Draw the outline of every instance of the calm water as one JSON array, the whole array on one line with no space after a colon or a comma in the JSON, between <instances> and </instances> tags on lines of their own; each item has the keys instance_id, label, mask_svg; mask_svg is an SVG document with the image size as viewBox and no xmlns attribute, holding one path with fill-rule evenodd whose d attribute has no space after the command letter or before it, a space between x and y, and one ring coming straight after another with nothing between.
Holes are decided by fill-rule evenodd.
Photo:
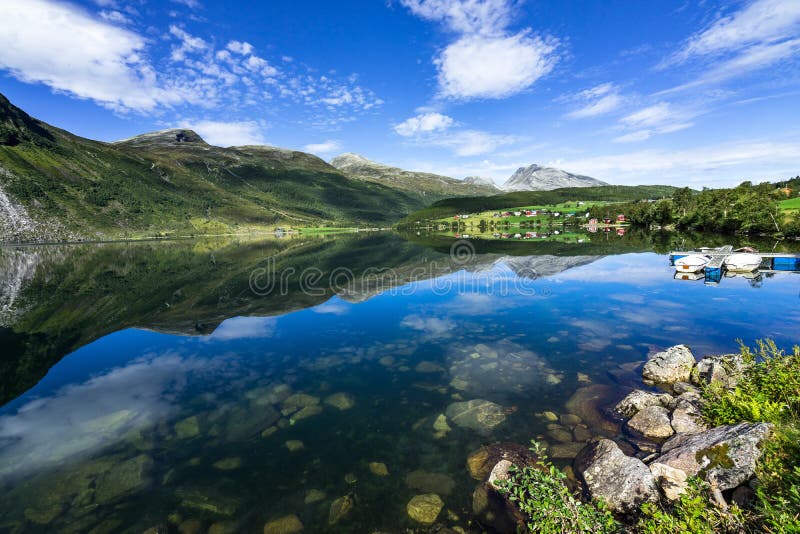
<instances>
[{"instance_id":1,"label":"calm water","mask_svg":"<svg viewBox=\"0 0 800 534\"><path fill-rule=\"evenodd\" d=\"M568 464L586 433L615 435L614 424L602 418L602 404L619 396L638 379L635 367L649 352L679 343L689 344L697 355L735 351L737 342L769 337L785 347L795 343L800 322L800 277L787 273L757 280L726 278L717 286L674 280L664 252L681 238L657 236L595 236L582 245L521 244L498 251L482 244L450 252L451 241L434 238L412 242L390 233L333 238L121 244L0 249L0 346L3 351L0 420L0 532L140 532L157 525L214 527L214 531L261 532L266 521L296 513L308 532L397 532L417 527L405 514L408 500L419 493L438 492L446 504L437 524L480 532L472 506L473 481L465 465L468 454L487 442L545 440L560 463ZM578 428L554 426L541 415L545 411L577 414L584 420ZM332 526L329 521L332 501L345 495L352 499L353 509Z\"/></svg>"}]
</instances>

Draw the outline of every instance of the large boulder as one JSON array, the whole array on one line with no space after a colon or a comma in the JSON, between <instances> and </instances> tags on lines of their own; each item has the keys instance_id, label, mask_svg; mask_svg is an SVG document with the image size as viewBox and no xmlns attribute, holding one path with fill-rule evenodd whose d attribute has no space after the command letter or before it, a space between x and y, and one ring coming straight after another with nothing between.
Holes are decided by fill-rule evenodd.
<instances>
[{"instance_id":1,"label":"large boulder","mask_svg":"<svg viewBox=\"0 0 800 534\"><path fill-rule=\"evenodd\" d=\"M665 351L657 353L648 361L644 365L642 372L644 384L657 386L667 391L672 391L672 385L678 382L686 382L690 379L692 370L696 361L690 349L684 345L679 345L669 348Z\"/></svg>"},{"instance_id":2,"label":"large boulder","mask_svg":"<svg viewBox=\"0 0 800 534\"><path fill-rule=\"evenodd\" d=\"M697 434L679 434L667 441L662 448L664 453L651 463L651 470L657 463L682 471L688 476L701 476L722 491L734 488L749 480L754 474L756 463L762 452L760 447L762 443L771 433L773 425L766 423L742 423L735 425L720 426Z\"/></svg>"},{"instance_id":3,"label":"large boulder","mask_svg":"<svg viewBox=\"0 0 800 534\"><path fill-rule=\"evenodd\" d=\"M608 435L613 436L619 432L619 426L616 422L609 419L605 414L605 407L613 401L617 394L616 389L604 384L592 384L578 389L565 404L566 411L579 417L591 430L596 435Z\"/></svg>"},{"instance_id":4,"label":"large boulder","mask_svg":"<svg viewBox=\"0 0 800 534\"><path fill-rule=\"evenodd\" d=\"M627 423L628 428L638 434L648 439L655 440L663 440L668 438L674 434L674 430L670 422L670 413L666 408L660 405L652 405L646 407L634 415Z\"/></svg>"},{"instance_id":5,"label":"large boulder","mask_svg":"<svg viewBox=\"0 0 800 534\"><path fill-rule=\"evenodd\" d=\"M574 466L582 479L588 492L593 499L602 498L611 510L623 514L634 513L644 502L657 502L659 498L658 487L650 470L641 460L625 455L616 443L608 439L599 439L586 446L575 460Z\"/></svg>"},{"instance_id":6,"label":"large boulder","mask_svg":"<svg viewBox=\"0 0 800 534\"><path fill-rule=\"evenodd\" d=\"M676 433L696 433L701 432L707 429L707 425L703 421L699 408L695 403L685 399L680 399L677 403L672 413L670 422L672 427Z\"/></svg>"},{"instance_id":7,"label":"large boulder","mask_svg":"<svg viewBox=\"0 0 800 534\"><path fill-rule=\"evenodd\" d=\"M621 416L627 418L631 418L644 408L651 406L668 406L673 399L671 395L664 393L655 393L637 389L633 391L616 404L615 411Z\"/></svg>"},{"instance_id":8,"label":"large boulder","mask_svg":"<svg viewBox=\"0 0 800 534\"><path fill-rule=\"evenodd\" d=\"M444 503L438 495L434 494L424 494L415 496L407 503L407 513L409 517L415 521L424 525L431 525L435 522L444 506Z\"/></svg>"},{"instance_id":9,"label":"large boulder","mask_svg":"<svg viewBox=\"0 0 800 534\"><path fill-rule=\"evenodd\" d=\"M481 481L485 481L495 465L501 460L508 460L515 465L521 468L525 466L531 466L535 464L537 458L527 447L515 443L507 442L502 442L483 446L476 450L470 453L467 459L467 468L472 478Z\"/></svg>"}]
</instances>

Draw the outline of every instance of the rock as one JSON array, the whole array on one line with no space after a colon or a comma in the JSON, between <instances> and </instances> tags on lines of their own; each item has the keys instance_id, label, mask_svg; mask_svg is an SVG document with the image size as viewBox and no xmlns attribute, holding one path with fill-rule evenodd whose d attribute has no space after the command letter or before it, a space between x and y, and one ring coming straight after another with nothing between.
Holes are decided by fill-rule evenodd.
<instances>
[{"instance_id":1,"label":"rock","mask_svg":"<svg viewBox=\"0 0 800 534\"><path fill-rule=\"evenodd\" d=\"M551 411L546 411L541 414L545 421L552 422L556 422L559 420L559 416L555 413Z\"/></svg>"},{"instance_id":2,"label":"rock","mask_svg":"<svg viewBox=\"0 0 800 534\"><path fill-rule=\"evenodd\" d=\"M288 398L291 394L291 387L286 384L277 384L269 388L264 400L265 404L278 404L282 402Z\"/></svg>"},{"instance_id":3,"label":"rock","mask_svg":"<svg viewBox=\"0 0 800 534\"><path fill-rule=\"evenodd\" d=\"M617 395L615 388L602 384L593 384L578 389L565 404L566 411L578 416L591 429L594 434L609 435L616 435L619 431L619 426L604 415L603 408L609 401Z\"/></svg>"},{"instance_id":4,"label":"rock","mask_svg":"<svg viewBox=\"0 0 800 534\"><path fill-rule=\"evenodd\" d=\"M627 427L635 432L648 439L657 440L663 440L668 438L674 434L674 430L671 425L669 411L661 405L654 405L646 407L634 415L627 423Z\"/></svg>"},{"instance_id":5,"label":"rock","mask_svg":"<svg viewBox=\"0 0 800 534\"><path fill-rule=\"evenodd\" d=\"M218 461L213 464L214 468L225 471L239 469L242 465L242 459L238 457L229 457Z\"/></svg>"},{"instance_id":6,"label":"rock","mask_svg":"<svg viewBox=\"0 0 800 534\"><path fill-rule=\"evenodd\" d=\"M355 484L359 481L354 473L346 473L344 477L344 481L348 484L353 485Z\"/></svg>"},{"instance_id":7,"label":"rock","mask_svg":"<svg viewBox=\"0 0 800 534\"><path fill-rule=\"evenodd\" d=\"M265 534L295 534L303 531L304 528L302 523L296 515L288 515L269 522L264 525L263 532Z\"/></svg>"},{"instance_id":8,"label":"rock","mask_svg":"<svg viewBox=\"0 0 800 534\"><path fill-rule=\"evenodd\" d=\"M206 534L234 534L240 531L239 526L237 522L233 521L223 521L212 524L208 529Z\"/></svg>"},{"instance_id":9,"label":"rock","mask_svg":"<svg viewBox=\"0 0 800 534\"><path fill-rule=\"evenodd\" d=\"M684 345L678 345L661 352L657 353L648 361L644 365L642 372L644 384L657 386L667 391L672 391L672 385L678 382L685 382L689 381L691 373L696 361L690 349Z\"/></svg>"},{"instance_id":10,"label":"rock","mask_svg":"<svg viewBox=\"0 0 800 534\"><path fill-rule=\"evenodd\" d=\"M291 452L295 452L304 449L304 445L302 441L296 440L289 440L285 442L286 448Z\"/></svg>"},{"instance_id":11,"label":"rock","mask_svg":"<svg viewBox=\"0 0 800 534\"><path fill-rule=\"evenodd\" d=\"M624 514L636 512L641 504L648 502L658 502L659 496L658 487L650 470L642 461L625 455L615 443L608 439L599 439L586 446L575 460L574 465L592 498L602 498L612 511Z\"/></svg>"},{"instance_id":12,"label":"rock","mask_svg":"<svg viewBox=\"0 0 800 534\"><path fill-rule=\"evenodd\" d=\"M577 425L573 430L573 435L576 442L582 442L584 443L590 440L593 436L590 430L584 425Z\"/></svg>"},{"instance_id":13,"label":"rock","mask_svg":"<svg viewBox=\"0 0 800 534\"><path fill-rule=\"evenodd\" d=\"M379 462L372 462L369 464L369 468L372 473L377 476L388 476L389 474L386 464Z\"/></svg>"},{"instance_id":14,"label":"rock","mask_svg":"<svg viewBox=\"0 0 800 534\"><path fill-rule=\"evenodd\" d=\"M355 400L353 396L348 393L339 392L341 393L336 393L329 396L325 399L324 403L331 406L343 411L351 409L355 406Z\"/></svg>"},{"instance_id":15,"label":"rock","mask_svg":"<svg viewBox=\"0 0 800 534\"><path fill-rule=\"evenodd\" d=\"M60 503L53 503L53 506L39 506L27 508L24 511L25 518L31 522L38 525L46 525L52 523L64 510L64 506Z\"/></svg>"},{"instance_id":16,"label":"rock","mask_svg":"<svg viewBox=\"0 0 800 534\"><path fill-rule=\"evenodd\" d=\"M701 432L707 429L707 425L703 421L700 411L694 403L682 399L678 403L671 416L671 425L676 433L696 433Z\"/></svg>"},{"instance_id":17,"label":"rock","mask_svg":"<svg viewBox=\"0 0 800 534\"><path fill-rule=\"evenodd\" d=\"M325 492L315 489L311 489L306 492L304 499L304 504L312 504L324 500L327 496Z\"/></svg>"},{"instance_id":18,"label":"rock","mask_svg":"<svg viewBox=\"0 0 800 534\"><path fill-rule=\"evenodd\" d=\"M437 373L445 370L441 366L433 362L427 361L422 361L416 365L415 370L416 372L425 374L432 373Z\"/></svg>"},{"instance_id":19,"label":"rock","mask_svg":"<svg viewBox=\"0 0 800 534\"><path fill-rule=\"evenodd\" d=\"M721 491L735 488L748 480L753 476L757 460L761 455L760 445L771 433L773 425L766 423L742 423L735 425L720 426L697 434L679 434L667 441L661 449L666 451L651 464L659 463L683 471L688 476L700 475Z\"/></svg>"},{"instance_id":20,"label":"rock","mask_svg":"<svg viewBox=\"0 0 800 534\"><path fill-rule=\"evenodd\" d=\"M493 468L499 461L505 459L516 465L521 467L535 465L536 458L529 449L521 445L508 442L510 443L497 443L479 448L468 455L467 462L467 467L471 477L476 480L485 481Z\"/></svg>"},{"instance_id":21,"label":"rock","mask_svg":"<svg viewBox=\"0 0 800 534\"><path fill-rule=\"evenodd\" d=\"M559 418L560 424L565 426L572 427L581 423L582 422L581 418L576 415L572 414L562 414Z\"/></svg>"},{"instance_id":22,"label":"rock","mask_svg":"<svg viewBox=\"0 0 800 534\"><path fill-rule=\"evenodd\" d=\"M448 475L441 473L434 473L422 470L416 470L408 474L405 480L406 484L409 488L431 493L443 495L450 495L456 485L454 480Z\"/></svg>"},{"instance_id":23,"label":"rock","mask_svg":"<svg viewBox=\"0 0 800 534\"><path fill-rule=\"evenodd\" d=\"M175 491L175 495L182 500L180 503L182 507L222 516L231 516L235 514L241 506L241 502L227 494L221 492L215 488L211 487L205 488L180 488Z\"/></svg>"},{"instance_id":24,"label":"rock","mask_svg":"<svg viewBox=\"0 0 800 534\"><path fill-rule=\"evenodd\" d=\"M286 398L282 403L282 409L301 408L318 405L320 401L319 397L301 393L296 393Z\"/></svg>"},{"instance_id":25,"label":"rock","mask_svg":"<svg viewBox=\"0 0 800 534\"><path fill-rule=\"evenodd\" d=\"M188 439L198 436L200 433L200 424L197 416L191 416L175 423L174 428L177 439L181 440Z\"/></svg>"},{"instance_id":26,"label":"rock","mask_svg":"<svg viewBox=\"0 0 800 534\"><path fill-rule=\"evenodd\" d=\"M433 429L438 433L446 433L452 431L451 427L448 425L446 416L443 414L439 414L434 421L433 425Z\"/></svg>"},{"instance_id":27,"label":"rock","mask_svg":"<svg viewBox=\"0 0 800 534\"><path fill-rule=\"evenodd\" d=\"M261 436L265 438L269 437L270 436L277 432L278 430L277 426L271 426L262 431Z\"/></svg>"},{"instance_id":28,"label":"rock","mask_svg":"<svg viewBox=\"0 0 800 534\"><path fill-rule=\"evenodd\" d=\"M571 459L576 457L586 445L585 442L570 442L568 443L560 443L554 444L548 447L548 453L551 458L556 459Z\"/></svg>"},{"instance_id":29,"label":"rock","mask_svg":"<svg viewBox=\"0 0 800 534\"><path fill-rule=\"evenodd\" d=\"M446 411L446 415L448 419L458 426L470 429L482 434L488 434L496 427L504 422L506 418L501 407L494 403L487 400L479 399L475 399L470 401L458 402L449 405Z\"/></svg>"},{"instance_id":30,"label":"rock","mask_svg":"<svg viewBox=\"0 0 800 534\"><path fill-rule=\"evenodd\" d=\"M735 387L739 377L744 369L745 365L741 354L730 354L724 355L706 357L699 361L691 374L691 382L700 386L708 384L712 382L718 382L727 388L731 388Z\"/></svg>"},{"instance_id":31,"label":"rock","mask_svg":"<svg viewBox=\"0 0 800 534\"><path fill-rule=\"evenodd\" d=\"M754 490L747 486L740 486L733 491L731 497L732 502L741 508L745 509L751 507L756 498L756 494Z\"/></svg>"},{"instance_id":32,"label":"rock","mask_svg":"<svg viewBox=\"0 0 800 534\"><path fill-rule=\"evenodd\" d=\"M202 521L198 519L187 519L180 524L177 529L180 534L201 534L204 530Z\"/></svg>"},{"instance_id":33,"label":"rock","mask_svg":"<svg viewBox=\"0 0 800 534\"><path fill-rule=\"evenodd\" d=\"M126 495L146 489L152 481L150 475L153 465L153 461L148 455L141 455L117 464L97 479L95 493L95 502L99 504L106 504Z\"/></svg>"},{"instance_id":34,"label":"rock","mask_svg":"<svg viewBox=\"0 0 800 534\"><path fill-rule=\"evenodd\" d=\"M355 505L353 497L349 495L345 495L334 500L331 504L329 511L328 525L334 525L343 519L351 512Z\"/></svg>"},{"instance_id":35,"label":"rock","mask_svg":"<svg viewBox=\"0 0 800 534\"><path fill-rule=\"evenodd\" d=\"M440 497L432 492L428 494L416 495L407 503L407 513L411 519L425 525L433 525L445 504Z\"/></svg>"},{"instance_id":36,"label":"rock","mask_svg":"<svg viewBox=\"0 0 800 534\"><path fill-rule=\"evenodd\" d=\"M672 396L665 393L654 393L641 390L634 390L616 404L615 411L625 418L630 418L646 407L651 406L668 406L672 400Z\"/></svg>"},{"instance_id":37,"label":"rock","mask_svg":"<svg viewBox=\"0 0 800 534\"><path fill-rule=\"evenodd\" d=\"M556 441L564 443L565 442L571 442L573 438L572 432L568 431L562 427L558 427L550 430L548 430L547 434Z\"/></svg>"},{"instance_id":38,"label":"rock","mask_svg":"<svg viewBox=\"0 0 800 534\"><path fill-rule=\"evenodd\" d=\"M650 470L665 496L668 500L673 501L678 499L686 490L688 486L687 479L687 475L684 471L656 462L649 466Z\"/></svg>"},{"instance_id":39,"label":"rock","mask_svg":"<svg viewBox=\"0 0 800 534\"><path fill-rule=\"evenodd\" d=\"M496 491L501 491L502 483L508 481L510 477L509 472L513 465L511 461L503 459L499 461L493 468L487 480L488 484Z\"/></svg>"},{"instance_id":40,"label":"rock","mask_svg":"<svg viewBox=\"0 0 800 534\"><path fill-rule=\"evenodd\" d=\"M680 395L686 393L693 393L699 396L701 394L701 390L697 387L687 382L676 382L672 387L675 394Z\"/></svg>"},{"instance_id":41,"label":"rock","mask_svg":"<svg viewBox=\"0 0 800 534\"><path fill-rule=\"evenodd\" d=\"M312 405L304 407L295 413L289 420L290 424L294 424L297 422L310 417L318 415L323 411L322 407L318 405Z\"/></svg>"},{"instance_id":42,"label":"rock","mask_svg":"<svg viewBox=\"0 0 800 534\"><path fill-rule=\"evenodd\" d=\"M387 367L391 366L394 364L395 360L392 356L384 356L378 360L381 365Z\"/></svg>"}]
</instances>

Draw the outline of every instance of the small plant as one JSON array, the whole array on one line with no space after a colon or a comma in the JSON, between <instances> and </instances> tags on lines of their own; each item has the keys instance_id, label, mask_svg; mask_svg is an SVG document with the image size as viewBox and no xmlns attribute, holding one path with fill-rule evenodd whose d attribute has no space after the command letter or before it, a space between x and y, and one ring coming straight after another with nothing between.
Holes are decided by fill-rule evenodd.
<instances>
[{"instance_id":1,"label":"small plant","mask_svg":"<svg viewBox=\"0 0 800 534\"><path fill-rule=\"evenodd\" d=\"M527 517L526 525L530 532L543 533L609 533L618 531L620 526L609 509L600 501L584 503L569 490L566 483L566 474L549 462L542 446L533 439L530 450L538 457L535 465L522 468L513 467L509 473L509 480L500 482L501 490Z\"/></svg>"},{"instance_id":2,"label":"small plant","mask_svg":"<svg viewBox=\"0 0 800 534\"><path fill-rule=\"evenodd\" d=\"M657 504L647 503L641 507L641 516L636 527L636 531L648 534L670 534L682 532L697 534L736 533L745 531L746 519L741 509L734 505L724 511L711 503L708 484L697 478L689 479L689 485L687 491L673 504L665 507Z\"/></svg>"}]
</instances>

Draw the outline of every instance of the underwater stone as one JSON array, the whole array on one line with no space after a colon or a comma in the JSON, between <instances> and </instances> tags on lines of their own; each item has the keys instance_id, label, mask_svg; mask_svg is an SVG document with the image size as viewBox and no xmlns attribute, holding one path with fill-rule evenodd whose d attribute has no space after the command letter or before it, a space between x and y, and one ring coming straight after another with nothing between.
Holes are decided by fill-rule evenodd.
<instances>
[{"instance_id":1,"label":"underwater stone","mask_svg":"<svg viewBox=\"0 0 800 534\"><path fill-rule=\"evenodd\" d=\"M153 465L153 459L143 454L115 465L108 471L98 478L95 493L95 499L98 504L104 504L115 500L125 495L145 489L151 482L149 475Z\"/></svg>"},{"instance_id":2,"label":"underwater stone","mask_svg":"<svg viewBox=\"0 0 800 534\"><path fill-rule=\"evenodd\" d=\"M198 519L187 519L180 524L177 529L180 534L199 534L203 532L203 523Z\"/></svg>"},{"instance_id":3,"label":"underwater stone","mask_svg":"<svg viewBox=\"0 0 800 534\"><path fill-rule=\"evenodd\" d=\"M188 439L198 436L200 433L200 424L197 416L191 416L175 423L174 428L177 439L181 440Z\"/></svg>"},{"instance_id":4,"label":"underwater stone","mask_svg":"<svg viewBox=\"0 0 800 534\"><path fill-rule=\"evenodd\" d=\"M302 393L296 393L288 397L282 402L282 406L284 409L291 408L300 408L317 405L320 401L319 397L314 396Z\"/></svg>"},{"instance_id":5,"label":"underwater stone","mask_svg":"<svg viewBox=\"0 0 800 534\"><path fill-rule=\"evenodd\" d=\"M295 452L304 449L304 442L297 440L289 440L285 442L286 448L291 452Z\"/></svg>"},{"instance_id":6,"label":"underwater stone","mask_svg":"<svg viewBox=\"0 0 800 534\"><path fill-rule=\"evenodd\" d=\"M501 407L495 403L482 399L475 399L470 401L458 402L449 405L446 411L446 415L452 422L461 427L471 429L483 434L488 434L496 427L504 422L506 418Z\"/></svg>"},{"instance_id":7,"label":"underwater stone","mask_svg":"<svg viewBox=\"0 0 800 534\"><path fill-rule=\"evenodd\" d=\"M311 489L306 492L304 499L304 504L312 504L324 500L327 496L325 492L315 489Z\"/></svg>"},{"instance_id":8,"label":"underwater stone","mask_svg":"<svg viewBox=\"0 0 800 534\"><path fill-rule=\"evenodd\" d=\"M441 366L433 362L429 361L421 361L416 365L415 370L416 372L425 374L434 373L440 372L444 370Z\"/></svg>"},{"instance_id":9,"label":"underwater stone","mask_svg":"<svg viewBox=\"0 0 800 534\"><path fill-rule=\"evenodd\" d=\"M336 393L329 396L324 400L325 404L332 406L340 410L347 410L353 408L355 405L355 400L353 396L349 393L339 392L341 393Z\"/></svg>"},{"instance_id":10,"label":"underwater stone","mask_svg":"<svg viewBox=\"0 0 800 534\"><path fill-rule=\"evenodd\" d=\"M303 524L296 515L288 515L283 517L273 520L265 524L263 528L263 534L296 534L304 530Z\"/></svg>"},{"instance_id":11,"label":"underwater stone","mask_svg":"<svg viewBox=\"0 0 800 534\"><path fill-rule=\"evenodd\" d=\"M352 510L355 504L353 497L349 495L345 495L334 500L331 504L329 511L328 525L334 525L346 517Z\"/></svg>"},{"instance_id":12,"label":"underwater stone","mask_svg":"<svg viewBox=\"0 0 800 534\"><path fill-rule=\"evenodd\" d=\"M454 480L448 475L441 473L434 473L422 470L417 470L408 474L405 481L407 486L412 489L415 489L431 493L435 493L443 495L450 495L456 484Z\"/></svg>"},{"instance_id":13,"label":"underwater stone","mask_svg":"<svg viewBox=\"0 0 800 534\"><path fill-rule=\"evenodd\" d=\"M414 496L407 504L407 512L410 518L418 522L429 526L435 522L445 504L438 495L431 493Z\"/></svg>"},{"instance_id":14,"label":"underwater stone","mask_svg":"<svg viewBox=\"0 0 800 534\"><path fill-rule=\"evenodd\" d=\"M242 465L242 459L238 457L229 457L220 460L214 463L213 466L216 469L225 471L239 469Z\"/></svg>"},{"instance_id":15,"label":"underwater stone","mask_svg":"<svg viewBox=\"0 0 800 534\"><path fill-rule=\"evenodd\" d=\"M451 427L448 425L446 416L443 414L439 414L434 421L433 425L433 429L437 432L446 433L451 431Z\"/></svg>"},{"instance_id":16,"label":"underwater stone","mask_svg":"<svg viewBox=\"0 0 800 534\"><path fill-rule=\"evenodd\" d=\"M294 414L290 419L290 424L293 424L301 420L314 416L319 415L323 410L321 406L317 405L310 406L306 406L299 411Z\"/></svg>"},{"instance_id":17,"label":"underwater stone","mask_svg":"<svg viewBox=\"0 0 800 534\"><path fill-rule=\"evenodd\" d=\"M372 473L377 476L388 476L389 473L386 464L379 462L372 462L369 464L369 468Z\"/></svg>"}]
</instances>

